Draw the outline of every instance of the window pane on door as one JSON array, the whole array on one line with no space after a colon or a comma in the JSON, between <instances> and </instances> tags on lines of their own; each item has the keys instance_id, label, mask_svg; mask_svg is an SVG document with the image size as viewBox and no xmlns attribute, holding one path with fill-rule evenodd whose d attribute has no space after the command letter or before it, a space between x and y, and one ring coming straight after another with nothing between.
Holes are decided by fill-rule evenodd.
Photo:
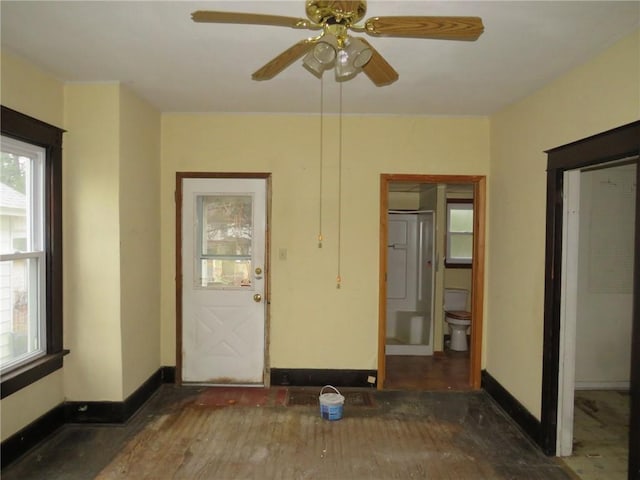
<instances>
[{"instance_id":1,"label":"window pane on door","mask_svg":"<svg viewBox=\"0 0 640 480\"><path fill-rule=\"evenodd\" d=\"M200 244L196 250L200 252L198 266L199 274L196 286L210 288L224 288L251 287L252 244L253 238L253 195L238 195L220 194L218 195L202 195L197 197L198 226L200 230L198 236Z\"/></svg>"},{"instance_id":2,"label":"window pane on door","mask_svg":"<svg viewBox=\"0 0 640 480\"><path fill-rule=\"evenodd\" d=\"M202 255L212 256L251 256L252 227L252 196L245 196L215 195L200 197L202 201Z\"/></svg>"}]
</instances>

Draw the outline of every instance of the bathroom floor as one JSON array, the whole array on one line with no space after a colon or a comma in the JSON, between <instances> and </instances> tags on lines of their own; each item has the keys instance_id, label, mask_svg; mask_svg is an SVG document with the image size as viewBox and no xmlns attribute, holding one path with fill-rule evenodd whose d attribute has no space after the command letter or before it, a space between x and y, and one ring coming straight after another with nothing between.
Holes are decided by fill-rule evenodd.
<instances>
[{"instance_id":1,"label":"bathroom floor","mask_svg":"<svg viewBox=\"0 0 640 480\"><path fill-rule=\"evenodd\" d=\"M44 442L2 471L2 480L155 479L238 479L249 478L272 479L398 479L421 478L445 480L566 480L574 478L562 463L543 454L485 392L366 391L372 396L373 404L345 405L343 418L337 422L320 419L318 405L292 405L284 401L293 389L274 388L260 393L259 403L241 387L232 399L227 391L220 397L213 388L163 385L133 418L124 425L65 425ZM321 388L304 388L317 398Z\"/></svg>"},{"instance_id":2,"label":"bathroom floor","mask_svg":"<svg viewBox=\"0 0 640 480\"><path fill-rule=\"evenodd\" d=\"M583 480L596 480L600 479L615 480L627 480L629 420L630 397L628 391L598 390L580 390L575 392L574 435L572 456L563 458L564 462Z\"/></svg>"},{"instance_id":3,"label":"bathroom floor","mask_svg":"<svg viewBox=\"0 0 640 480\"><path fill-rule=\"evenodd\" d=\"M430 356L408 356L386 355L386 376L385 389L414 390L469 390L469 352L458 352L447 349L441 354Z\"/></svg>"}]
</instances>

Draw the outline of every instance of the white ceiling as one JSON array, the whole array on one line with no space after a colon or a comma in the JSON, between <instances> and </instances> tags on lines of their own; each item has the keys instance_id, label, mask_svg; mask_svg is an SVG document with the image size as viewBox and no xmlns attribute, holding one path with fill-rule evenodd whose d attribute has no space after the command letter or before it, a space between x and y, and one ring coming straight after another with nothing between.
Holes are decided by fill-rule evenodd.
<instances>
[{"instance_id":1,"label":"white ceiling","mask_svg":"<svg viewBox=\"0 0 640 480\"><path fill-rule=\"evenodd\" d=\"M294 43L316 33L282 27L248 25L198 24L191 21L190 12L201 9L273 14L305 18L304 0L276 1L123 1L1 1L1 46L51 72L64 81L79 82L121 81L163 112L271 112L318 113L321 83L297 62L270 81L255 82L250 74ZM364 74L343 84L343 113L422 115L488 115L525 96L574 67L581 64L640 26L640 1L508 1L369 1L366 16L411 15L481 16L486 32L475 42L369 37L370 41L399 73L400 79L390 86L375 87ZM338 111L339 87L332 75L325 73L325 113Z\"/></svg>"}]
</instances>

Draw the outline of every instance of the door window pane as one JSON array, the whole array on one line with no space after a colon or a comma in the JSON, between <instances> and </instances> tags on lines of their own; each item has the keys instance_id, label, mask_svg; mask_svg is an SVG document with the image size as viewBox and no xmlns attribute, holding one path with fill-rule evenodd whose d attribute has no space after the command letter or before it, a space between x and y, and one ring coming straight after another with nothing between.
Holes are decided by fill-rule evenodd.
<instances>
[{"instance_id":1,"label":"door window pane","mask_svg":"<svg viewBox=\"0 0 640 480\"><path fill-rule=\"evenodd\" d=\"M199 243L197 250L199 253L197 286L211 288L251 287L252 246L253 232L253 195L240 195L218 194L218 195L197 196L198 225L199 229L198 235Z\"/></svg>"}]
</instances>

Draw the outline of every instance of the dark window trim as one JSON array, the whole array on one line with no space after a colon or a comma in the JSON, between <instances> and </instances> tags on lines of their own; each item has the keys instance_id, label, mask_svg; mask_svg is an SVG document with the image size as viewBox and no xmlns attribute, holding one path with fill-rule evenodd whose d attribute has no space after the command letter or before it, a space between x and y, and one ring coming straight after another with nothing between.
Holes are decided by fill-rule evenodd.
<instances>
[{"instance_id":1,"label":"dark window trim","mask_svg":"<svg viewBox=\"0 0 640 480\"><path fill-rule=\"evenodd\" d=\"M445 257L444 255L445 263L445 268L452 269L472 269L473 258L469 262L461 263L454 263L447 261L448 257L445 251ZM445 212L447 213L449 204L474 204L474 199L470 199L446 198ZM445 250L448 243L449 230L448 219L448 213L445 222L446 231L445 233L446 237L445 246Z\"/></svg>"},{"instance_id":2,"label":"dark window trim","mask_svg":"<svg viewBox=\"0 0 640 480\"><path fill-rule=\"evenodd\" d=\"M62 367L62 358L67 352L63 348L62 234L62 139L64 130L1 105L0 127L2 135L43 147L46 151L45 172L45 239L46 261L46 307L47 311L46 328L47 351L46 355L2 375L1 380L1 398L8 396L46 376Z\"/></svg>"}]
</instances>

